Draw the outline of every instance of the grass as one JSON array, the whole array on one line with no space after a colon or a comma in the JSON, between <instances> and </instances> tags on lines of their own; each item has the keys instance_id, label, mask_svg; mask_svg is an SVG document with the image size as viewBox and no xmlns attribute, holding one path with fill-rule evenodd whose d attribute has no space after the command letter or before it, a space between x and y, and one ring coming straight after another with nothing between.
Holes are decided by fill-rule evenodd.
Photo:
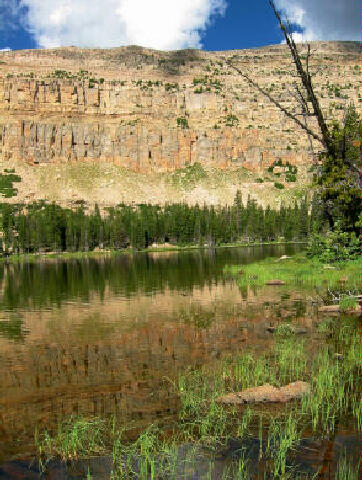
<instances>
[{"instance_id":1,"label":"grass","mask_svg":"<svg viewBox=\"0 0 362 480\"><path fill-rule=\"evenodd\" d=\"M107 424L103 419L95 418L88 419L73 417L71 416L59 424L56 432L51 433L46 430L39 434L36 430L35 437L35 443L40 459L50 459L54 457L59 457L64 461L71 460L79 457L105 453L105 440L107 436Z\"/></svg>"},{"instance_id":2,"label":"grass","mask_svg":"<svg viewBox=\"0 0 362 480\"><path fill-rule=\"evenodd\" d=\"M361 350L361 334L351 319L342 317L341 323L332 325L333 340L316 352L308 351L308 342L294 335L276 336L273 348L268 352L261 354L253 350L217 361L212 368L204 367L186 372L178 377L172 388L179 395L180 407L177 422L171 434L153 425L142 432L134 442L127 441L126 428L116 427L101 420L70 419L62 423L55 434L44 432L36 438L39 457L44 458L58 456L65 460L102 453L111 447L114 463L112 479L138 479L183 478L179 472L192 471L200 459L200 446L206 450L211 473L218 450L232 438L242 442L252 438L259 443L260 454L268 479L309 478L290 465L289 460L308 431L320 437L333 435L339 420L347 415L353 415L361 432L361 409L360 394L362 373ZM215 401L222 394L268 383L279 387L295 380L308 381L311 385L311 394L298 402L291 402L275 411L252 405L243 408L225 407ZM239 453L226 468L223 479L249 478L248 461ZM336 478L354 479L352 465L342 461L337 466ZM190 445L187 455L181 456L180 445ZM343 362L336 358L334 352L343 353Z\"/></svg>"},{"instance_id":3,"label":"grass","mask_svg":"<svg viewBox=\"0 0 362 480\"><path fill-rule=\"evenodd\" d=\"M332 267L315 260L308 259L305 255L301 254L289 259L282 260L278 260L271 258L255 263L248 265L227 266L224 270L228 273L236 276L239 286L264 286L269 280L278 279L285 282L288 286L307 287L317 287L328 286L333 287L338 286L343 276L347 278L345 287L355 288L359 288L361 279L362 257L357 260L336 264Z\"/></svg>"},{"instance_id":4,"label":"grass","mask_svg":"<svg viewBox=\"0 0 362 480\"><path fill-rule=\"evenodd\" d=\"M266 457L269 461L274 478L284 478L287 473L287 456L299 443L305 431L311 431L320 436L333 434L339 418L351 413L360 425L361 406L359 397L361 372L361 338L353 329L350 320L346 320L342 328L335 337L336 349L345 353L343 364L334 357L332 348L324 348L311 359L304 341L295 337L277 338L273 351L264 355L257 355L250 352L223 362L210 377L206 371L191 372L186 376L180 378L179 385L182 408L180 418L183 423L182 429L188 438L211 445L226 441L228 437L243 437L251 433L257 435L257 426L262 419L265 431L261 436L267 438ZM239 391L246 388L268 383L278 386L297 380L310 381L312 394L305 396L299 404L291 404L280 411L278 415L271 417L266 413L252 406L243 411L224 408L220 410L214 399L219 395L229 391Z\"/></svg>"},{"instance_id":5,"label":"grass","mask_svg":"<svg viewBox=\"0 0 362 480\"><path fill-rule=\"evenodd\" d=\"M357 304L357 302L355 298L347 296L343 296L345 297L342 297L339 303L341 312L342 311L346 311L354 308Z\"/></svg>"},{"instance_id":6,"label":"grass","mask_svg":"<svg viewBox=\"0 0 362 480\"><path fill-rule=\"evenodd\" d=\"M341 457L337 465L336 473L335 476L335 480L360 480L360 477L359 468L356 468L356 466L351 464L348 460L346 451Z\"/></svg>"}]
</instances>

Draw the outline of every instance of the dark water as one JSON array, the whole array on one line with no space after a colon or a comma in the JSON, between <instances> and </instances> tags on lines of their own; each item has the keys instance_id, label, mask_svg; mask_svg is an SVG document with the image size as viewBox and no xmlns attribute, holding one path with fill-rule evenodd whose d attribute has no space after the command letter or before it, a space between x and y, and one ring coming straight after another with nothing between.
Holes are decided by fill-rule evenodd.
<instances>
[{"instance_id":1,"label":"dark water","mask_svg":"<svg viewBox=\"0 0 362 480\"><path fill-rule=\"evenodd\" d=\"M1 294L0 299L0 464L31 456L34 451L33 440L35 428L54 428L59 420L70 414L105 416L116 414L139 429L158 418L166 418L177 413L178 402L167 381L188 367L211 363L225 354L239 352L249 343L267 349L272 341L265 328L271 314L268 304L280 301L280 294L272 287L262 293L250 289L241 291L232 279L223 274L224 265L243 264L267 257L296 253L302 246L265 246L252 248L233 248L176 253L144 254L84 260L52 261L6 265L0 265ZM307 327L312 327L312 315L298 296L292 295L288 302L287 314L297 318ZM2 478L28 478L12 472L22 468L19 463L7 463L8 472Z\"/></svg>"}]
</instances>

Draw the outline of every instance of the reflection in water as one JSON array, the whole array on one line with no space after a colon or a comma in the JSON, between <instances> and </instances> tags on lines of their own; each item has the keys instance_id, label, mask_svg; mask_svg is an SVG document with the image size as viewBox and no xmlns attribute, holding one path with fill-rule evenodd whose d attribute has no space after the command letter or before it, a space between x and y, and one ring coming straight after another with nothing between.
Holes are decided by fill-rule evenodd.
<instances>
[{"instance_id":1,"label":"reflection in water","mask_svg":"<svg viewBox=\"0 0 362 480\"><path fill-rule=\"evenodd\" d=\"M176 470L167 478L187 480L215 480L236 478L240 479L245 478L236 472L233 477L230 474L232 463L242 458L247 451L247 457L253 466L253 479L262 480L272 477L264 475L264 464L259 453L264 449L258 438L249 437L242 440L232 440L215 454L207 449L189 444L181 444L176 453ZM347 464L358 464L360 458L359 437L347 434L340 430L332 442L326 439L318 439L308 438L301 440L298 451L291 454L288 458L288 466L293 467L299 472L298 479L309 480L317 479L324 480L336 479L335 472L337 464L348 458ZM113 460L111 456L105 456L79 460L67 464L54 459L48 463L46 479L51 480L76 480L89 478L89 472L92 472L92 478L99 480L110 480L113 467ZM37 464L21 461L14 461L0 465L0 478L15 479L39 480ZM330 449L335 460L329 464L330 468L320 468ZM344 476L338 475L338 480L353 480L361 476L357 474L350 477L346 471ZM283 478L297 478L290 475Z\"/></svg>"},{"instance_id":2,"label":"reflection in water","mask_svg":"<svg viewBox=\"0 0 362 480\"><path fill-rule=\"evenodd\" d=\"M47 307L61 306L64 301L75 300L89 302L96 293L102 301L107 291L126 298L142 293L163 292L166 288L172 291L177 290L190 291L196 286L203 287L220 281L223 277L223 267L227 264L247 263L270 256L278 255L285 250L289 255L301 248L292 244L282 247L271 246L192 251L180 254L175 252L155 254L120 255L116 256L63 261L52 260L36 263L0 264L1 301L0 299L0 310L32 308L37 309Z\"/></svg>"},{"instance_id":3,"label":"reflection in water","mask_svg":"<svg viewBox=\"0 0 362 480\"><path fill-rule=\"evenodd\" d=\"M281 318L297 321L309 329L313 329L313 312L308 310L302 298L286 289L240 289L222 273L225 265L246 263L272 255L292 254L298 246L253 248L209 250L176 254L121 256L96 259L48 262L32 264L4 265L0 267L1 288L0 309L0 459L4 460L32 452L35 426L53 428L61 418L70 414L106 416L115 414L137 427L142 427L158 418L170 417L177 412L178 402L170 383L180 371L214 361L222 356L242 351L248 345L263 349L270 347L274 339L266 327ZM317 341L310 336L311 347Z\"/></svg>"}]
</instances>

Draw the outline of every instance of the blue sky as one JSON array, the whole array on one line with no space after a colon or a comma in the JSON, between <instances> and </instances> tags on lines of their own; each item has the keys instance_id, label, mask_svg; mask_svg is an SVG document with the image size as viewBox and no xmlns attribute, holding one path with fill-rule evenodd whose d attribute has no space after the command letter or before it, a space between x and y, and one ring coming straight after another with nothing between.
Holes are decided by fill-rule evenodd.
<instances>
[{"instance_id":1,"label":"blue sky","mask_svg":"<svg viewBox=\"0 0 362 480\"><path fill-rule=\"evenodd\" d=\"M133 44L154 48L169 50L183 48L202 48L210 50L240 49L280 43L282 36L267 0L101 0L19 0L0 0L0 48L20 49L50 47L65 45L111 47ZM284 10L295 26L297 40L360 40L360 8L356 0L275 0L278 8Z\"/></svg>"},{"instance_id":2,"label":"blue sky","mask_svg":"<svg viewBox=\"0 0 362 480\"><path fill-rule=\"evenodd\" d=\"M213 22L207 30L203 41L205 50L224 50L248 48L280 43L282 39L282 35L280 31L276 20L269 6L265 0L253 0L249 2L234 1L229 2L225 15Z\"/></svg>"}]
</instances>

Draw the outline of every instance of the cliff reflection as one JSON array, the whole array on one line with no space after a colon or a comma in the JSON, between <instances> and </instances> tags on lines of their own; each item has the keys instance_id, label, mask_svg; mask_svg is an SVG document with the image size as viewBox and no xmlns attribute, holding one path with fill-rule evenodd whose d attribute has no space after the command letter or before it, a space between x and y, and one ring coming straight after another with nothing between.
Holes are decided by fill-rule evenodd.
<instances>
[{"instance_id":1,"label":"cliff reflection","mask_svg":"<svg viewBox=\"0 0 362 480\"><path fill-rule=\"evenodd\" d=\"M224 263L238 262L237 253L230 250L224 257L216 255L211 261L206 254L196 254L184 261L181 255L169 256L165 259L142 259L139 264L126 257L93 261L46 264L2 266L2 288L0 329L0 458L32 452L34 431L37 425L53 428L62 417L70 414L106 416L116 414L125 422L133 422L135 426L142 426L160 417L168 417L177 412L178 402L170 383L180 371L213 361L223 355L236 353L251 344L265 348L273 341L265 326L274 314L262 294L250 291L241 292L236 285L222 276ZM292 302L299 300L291 297L283 315L298 316ZM270 289L268 299L276 304L280 299L280 292Z\"/></svg>"}]
</instances>

